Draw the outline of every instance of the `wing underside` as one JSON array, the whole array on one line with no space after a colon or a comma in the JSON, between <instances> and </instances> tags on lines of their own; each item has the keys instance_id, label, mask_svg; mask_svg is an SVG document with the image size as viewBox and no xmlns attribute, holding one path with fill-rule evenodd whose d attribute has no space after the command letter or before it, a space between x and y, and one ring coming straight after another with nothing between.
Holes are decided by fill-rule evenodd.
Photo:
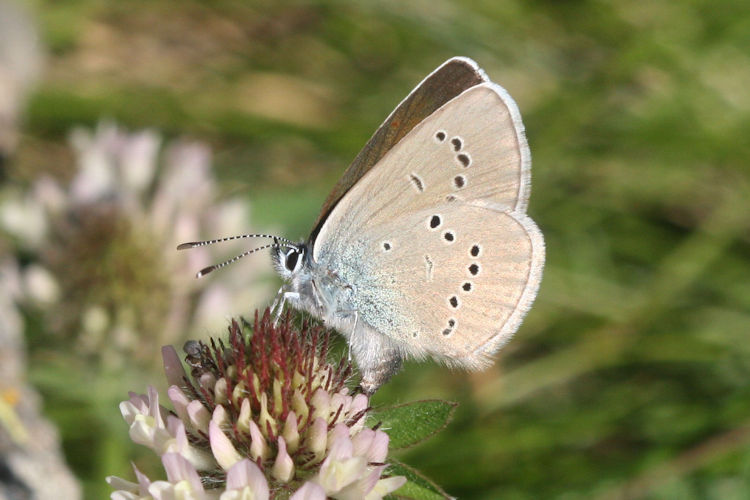
<instances>
[{"instance_id":1,"label":"wing underside","mask_svg":"<svg viewBox=\"0 0 750 500\"><path fill-rule=\"evenodd\" d=\"M315 238L321 226L331 211L347 191L365 174L398 142L418 124L446 103L467 89L486 81L487 77L474 61L460 56L448 60L429 75L403 100L377 130L340 178L325 201L311 233L311 241Z\"/></svg>"},{"instance_id":2,"label":"wing underside","mask_svg":"<svg viewBox=\"0 0 750 500\"><path fill-rule=\"evenodd\" d=\"M493 83L483 83L466 90L419 123L343 196L322 226L313 247L313 258L356 287L361 320L399 343L407 353L417 356L429 355L464 367L479 368L514 333L536 295L545 256L542 234L525 212L529 192L530 158L518 110L506 91Z\"/></svg>"}]
</instances>

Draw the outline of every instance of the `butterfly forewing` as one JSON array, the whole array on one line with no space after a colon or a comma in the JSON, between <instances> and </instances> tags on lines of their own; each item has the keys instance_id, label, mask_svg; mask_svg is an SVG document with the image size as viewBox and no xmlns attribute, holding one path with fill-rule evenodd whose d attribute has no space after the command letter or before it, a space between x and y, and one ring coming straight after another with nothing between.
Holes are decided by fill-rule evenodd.
<instances>
[{"instance_id":1,"label":"butterfly forewing","mask_svg":"<svg viewBox=\"0 0 750 500\"><path fill-rule=\"evenodd\" d=\"M485 82L461 93L416 126L347 192L324 223L314 245L314 258L355 287L360 319L382 333L398 340L413 355L429 354L467 367L479 367L516 330L537 292L544 256L543 238L536 226L524 213L529 193L530 159L517 107L501 87Z\"/></svg>"},{"instance_id":2,"label":"butterfly forewing","mask_svg":"<svg viewBox=\"0 0 750 500\"><path fill-rule=\"evenodd\" d=\"M399 141L418 124L440 107L464 91L487 80L486 75L472 60L458 57L448 60L422 81L398 106L377 130L336 184L323 205L319 217L315 223L311 238L316 236L322 224L343 195L367 172Z\"/></svg>"}]
</instances>

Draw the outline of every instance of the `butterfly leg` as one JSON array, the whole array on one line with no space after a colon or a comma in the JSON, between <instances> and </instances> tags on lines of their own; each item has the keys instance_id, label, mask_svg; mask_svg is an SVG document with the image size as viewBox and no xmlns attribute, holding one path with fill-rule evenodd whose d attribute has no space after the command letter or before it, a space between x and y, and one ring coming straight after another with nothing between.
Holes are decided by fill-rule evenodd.
<instances>
[{"instance_id":1,"label":"butterfly leg","mask_svg":"<svg viewBox=\"0 0 750 500\"><path fill-rule=\"evenodd\" d=\"M357 330L357 326L359 321L359 313L357 309L337 309L336 314L342 319L346 319L354 316L353 326L350 334L348 340L348 359L351 363L352 357L352 345L355 341L354 336Z\"/></svg>"},{"instance_id":2,"label":"butterfly leg","mask_svg":"<svg viewBox=\"0 0 750 500\"><path fill-rule=\"evenodd\" d=\"M271 307L271 311L273 315L274 319L273 326L277 326L287 300L290 299L299 299L300 297L299 293L295 292L288 292L284 290L284 287L281 287L278 292L276 297Z\"/></svg>"},{"instance_id":3,"label":"butterfly leg","mask_svg":"<svg viewBox=\"0 0 750 500\"><path fill-rule=\"evenodd\" d=\"M279 305L282 299L282 294L284 289L283 285L282 287L280 287L270 308L271 313L274 313Z\"/></svg>"},{"instance_id":4,"label":"butterfly leg","mask_svg":"<svg viewBox=\"0 0 750 500\"><path fill-rule=\"evenodd\" d=\"M273 317L274 318L273 323L274 326L277 326L284 306L284 286L280 287L272 304L270 310Z\"/></svg>"},{"instance_id":5,"label":"butterfly leg","mask_svg":"<svg viewBox=\"0 0 750 500\"><path fill-rule=\"evenodd\" d=\"M354 310L354 324L352 330L352 334L350 335L354 336L357 330L358 321L359 317L359 314L357 310ZM348 353L349 359L350 362L352 357L351 341L349 344L349 351Z\"/></svg>"}]
</instances>

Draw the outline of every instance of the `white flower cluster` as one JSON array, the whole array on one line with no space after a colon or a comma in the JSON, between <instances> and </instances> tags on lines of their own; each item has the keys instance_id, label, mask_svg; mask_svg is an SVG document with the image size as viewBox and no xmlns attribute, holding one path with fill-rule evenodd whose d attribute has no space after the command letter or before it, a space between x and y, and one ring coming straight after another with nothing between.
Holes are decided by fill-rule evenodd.
<instances>
[{"instance_id":1,"label":"white flower cluster","mask_svg":"<svg viewBox=\"0 0 750 500\"><path fill-rule=\"evenodd\" d=\"M192 432L199 431L209 436L210 450L200 449L190 444L184 421L159 405L157 391L149 386L148 396L132 394L130 400L121 403L120 408L124 418L130 427L130 436L133 441L148 447L161 456L167 481L151 481L134 466L137 484L117 477L107 477L109 484L117 490L110 496L114 500L170 500L176 498L202 500L215 499L226 500L255 499L270 499L269 482L255 461L269 455L269 445L246 410L235 425L239 428L246 427L253 443L249 457L243 457L221 428L232 427L222 406L217 406L212 416L197 400L187 403L181 390L173 385L168 392L175 408L187 418ZM376 500L397 489L407 481L402 477L381 478L388 449L388 436L383 431L337 424L329 432L325 419L316 416L309 445L312 450L319 451L323 460L316 475L306 481L290 498L294 500L355 499ZM269 473L276 482L289 482L294 476L294 464L288 449L300 443L293 411L278 439L278 453ZM200 478L199 471L218 470L226 471L226 482L223 487L206 489ZM323 389L317 389L316 400L320 403L329 396Z\"/></svg>"},{"instance_id":2,"label":"white flower cluster","mask_svg":"<svg viewBox=\"0 0 750 500\"><path fill-rule=\"evenodd\" d=\"M70 303L80 324L76 325L80 347L92 352L111 342L126 347L134 345L142 335L158 336L159 345L176 342L187 333L197 334L225 326L228 316L246 311L262 302L269 292L262 278L264 261L252 258L218 280L194 280L195 271L240 252L242 243L231 242L218 248L201 247L188 252L176 252L176 244L209 236L248 233L250 228L248 203L238 198L217 202L217 187L212 174L210 149L198 142L173 141L162 149L159 134L149 130L129 133L111 123L102 123L95 130L77 129L70 136L76 155L77 170L71 181L65 185L49 177L39 178L29 190L7 187L0 194L0 233L4 232L32 259L22 272L22 297L58 317L63 316L54 308L72 300L70 296L62 297L71 284L64 285L77 268L75 262L50 263L48 257L73 239L85 237L74 231L64 234L65 241L60 242L60 228L73 225L82 218L102 213L125 220L130 230L152 252L145 256L140 248L127 248L127 241L113 241L108 244L122 254L130 253L136 262L130 266L138 270L137 258L153 263L156 285L146 288L164 290L163 317L151 322L159 325L159 332L143 331L142 318L156 314L154 308L148 311L134 310L132 304L98 302L96 293L86 294L85 303ZM106 278L91 276L88 281L100 289L117 290L130 284L143 287L144 281L114 276L115 283L102 283ZM95 246L99 241L81 241L79 246ZM81 257L70 251L64 258L74 260Z\"/></svg>"},{"instance_id":3,"label":"white flower cluster","mask_svg":"<svg viewBox=\"0 0 750 500\"><path fill-rule=\"evenodd\" d=\"M152 481L136 469L137 484L113 476L106 479L115 490L111 498L115 500L156 499L214 499L227 500L276 498L276 493L283 492L283 497L295 500L313 500L331 498L343 500L360 499L377 500L401 487L407 480L403 477L380 478L386 467L389 438L384 431L367 428L363 422L369 399L362 394L350 396L346 388L332 394L319 386L308 401L300 394L294 398L286 419L280 421L277 414L279 403L272 410L265 393L260 397L261 408L252 413L247 389L237 384L229 395L225 378L218 381L212 374L204 373L200 378L200 390L216 401L234 400L241 410L232 417L223 404L216 404L212 413L200 399L190 399L182 388L172 384L168 391L175 413L160 406L157 391L150 386L147 396L134 394L120 405L121 413L130 427L130 436L133 441L148 447L161 457L168 480ZM164 348L165 367L170 381L181 370L176 352L171 348Z\"/></svg>"}]
</instances>

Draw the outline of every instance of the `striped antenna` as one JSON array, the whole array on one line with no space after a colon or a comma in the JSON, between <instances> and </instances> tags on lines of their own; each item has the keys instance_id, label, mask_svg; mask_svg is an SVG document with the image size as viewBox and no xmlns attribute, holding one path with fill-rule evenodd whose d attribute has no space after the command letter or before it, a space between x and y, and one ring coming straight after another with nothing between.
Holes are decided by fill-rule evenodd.
<instances>
[{"instance_id":1,"label":"striped antenna","mask_svg":"<svg viewBox=\"0 0 750 500\"><path fill-rule=\"evenodd\" d=\"M181 250L205 246L217 243L241 239L252 238L271 238L277 241L281 241L297 248L293 241L291 240L273 235L265 234L244 234L216 239L201 241L183 243L177 246L177 250Z\"/></svg>"},{"instance_id":2,"label":"striped antenna","mask_svg":"<svg viewBox=\"0 0 750 500\"><path fill-rule=\"evenodd\" d=\"M282 247L298 249L296 245L292 244L282 243L275 242L275 243L268 244L242 253L221 263L209 266L201 270L196 274L196 278L200 278L213 271L224 267L237 261L246 256L261 250L269 248L284 248Z\"/></svg>"}]
</instances>

